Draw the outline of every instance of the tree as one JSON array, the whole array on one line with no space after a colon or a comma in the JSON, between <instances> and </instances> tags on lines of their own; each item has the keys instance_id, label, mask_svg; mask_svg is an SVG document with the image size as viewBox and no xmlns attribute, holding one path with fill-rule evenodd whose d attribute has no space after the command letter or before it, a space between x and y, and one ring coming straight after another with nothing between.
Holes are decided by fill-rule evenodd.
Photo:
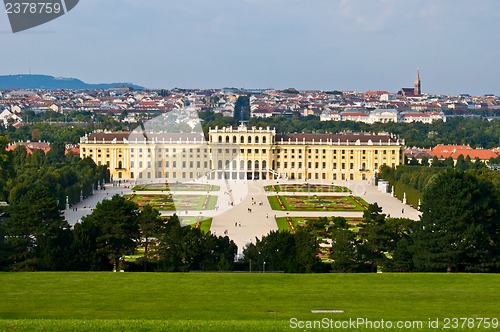
<instances>
[{"instance_id":1,"label":"tree","mask_svg":"<svg viewBox=\"0 0 500 332\"><path fill-rule=\"evenodd\" d=\"M454 161L452 157L450 156L451 157L447 157L443 162L443 166L449 168L454 168Z\"/></svg>"},{"instance_id":2,"label":"tree","mask_svg":"<svg viewBox=\"0 0 500 332\"><path fill-rule=\"evenodd\" d=\"M114 195L111 199L100 202L91 214L83 218L83 223L91 223L98 228L98 234L96 238L97 248L98 253L105 254L113 265L118 268L123 255L134 252L138 243L140 238L139 229L139 212L137 204L118 195Z\"/></svg>"},{"instance_id":3,"label":"tree","mask_svg":"<svg viewBox=\"0 0 500 332\"><path fill-rule=\"evenodd\" d=\"M184 255L182 244L182 240L184 235L178 217L175 213L165 224L165 233L161 236L159 252L160 257L159 264L161 270L169 272L187 271L185 265L186 261Z\"/></svg>"},{"instance_id":4,"label":"tree","mask_svg":"<svg viewBox=\"0 0 500 332\"><path fill-rule=\"evenodd\" d=\"M253 243L249 244L244 251L244 259L250 266L250 260L252 263L252 270L256 271L260 270L273 271L296 272L297 268L296 263L297 259L296 246L294 236L295 235L288 232L271 231L268 235L264 236L260 239L256 238L255 244Z\"/></svg>"},{"instance_id":5,"label":"tree","mask_svg":"<svg viewBox=\"0 0 500 332\"><path fill-rule=\"evenodd\" d=\"M0 201L5 200L8 195L5 189L7 180L12 176L13 172L12 164L11 159L11 154L6 151L6 149L8 142L4 137L0 136Z\"/></svg>"},{"instance_id":6,"label":"tree","mask_svg":"<svg viewBox=\"0 0 500 332\"><path fill-rule=\"evenodd\" d=\"M112 268L112 265L104 253L98 251L97 240L99 233L98 225L91 222L83 222L75 224L73 231L73 241L71 251L73 256L72 263L72 269L79 271L97 271L108 270Z\"/></svg>"},{"instance_id":7,"label":"tree","mask_svg":"<svg viewBox=\"0 0 500 332\"><path fill-rule=\"evenodd\" d=\"M244 259L250 266L250 261L252 262L253 270L263 270L264 268L268 271L283 271L287 273L308 273L320 270L321 261L318 257L319 247L319 242L316 235L304 229L300 229L294 234L287 232L271 231L268 235L264 236L260 239L256 238L256 242L248 245L244 252Z\"/></svg>"},{"instance_id":8,"label":"tree","mask_svg":"<svg viewBox=\"0 0 500 332\"><path fill-rule=\"evenodd\" d=\"M13 269L18 270L34 270L38 269L47 270L57 270L64 269L69 259L68 255L70 242L69 225L63 218L58 208L56 199L48 189L40 186L36 186L21 197L19 201L13 202L9 207L9 211L10 217L5 221L4 225L9 244L12 254L11 260Z\"/></svg>"},{"instance_id":9,"label":"tree","mask_svg":"<svg viewBox=\"0 0 500 332\"><path fill-rule=\"evenodd\" d=\"M412 236L414 243L412 250L416 269L420 271L497 271L499 267L499 251L500 235L499 228L500 220L499 209L500 205L498 191L491 183L480 179L472 174L459 171L448 170L439 175L436 179L425 191L421 208L422 216Z\"/></svg>"},{"instance_id":10,"label":"tree","mask_svg":"<svg viewBox=\"0 0 500 332\"><path fill-rule=\"evenodd\" d=\"M368 205L368 209L363 212L364 224L360 224L360 229L358 234L361 242L360 247L360 252L363 259L371 265L372 271L374 271L377 265L382 265L386 258L385 254L389 249L389 243L392 239L392 235L389 231L385 224L385 219L386 215L381 213L383 209L376 203Z\"/></svg>"},{"instance_id":11,"label":"tree","mask_svg":"<svg viewBox=\"0 0 500 332\"><path fill-rule=\"evenodd\" d=\"M437 156L435 156L432 158L431 167L443 167L443 163L439 160Z\"/></svg>"},{"instance_id":12,"label":"tree","mask_svg":"<svg viewBox=\"0 0 500 332\"><path fill-rule=\"evenodd\" d=\"M161 218L158 210L153 208L151 205L147 204L143 206L143 208L139 215L139 225L141 232L142 236L144 239L145 257L147 258L148 256L149 242L152 237L159 236L161 232L162 228L164 224Z\"/></svg>"},{"instance_id":13,"label":"tree","mask_svg":"<svg viewBox=\"0 0 500 332\"><path fill-rule=\"evenodd\" d=\"M330 257L333 261L332 266L332 271L337 272L351 272L355 271L358 265L357 241L354 233L349 229L349 225L344 217L340 217L334 218L330 233L330 237L332 241L332 247Z\"/></svg>"},{"instance_id":14,"label":"tree","mask_svg":"<svg viewBox=\"0 0 500 332\"><path fill-rule=\"evenodd\" d=\"M193 270L212 271L228 271L232 269L237 250L236 244L227 237L218 237L210 233L206 233L197 228L186 227L182 227L176 214L169 218L165 226L164 231L160 236L159 249L158 251L159 257L158 265L160 270L172 272Z\"/></svg>"},{"instance_id":15,"label":"tree","mask_svg":"<svg viewBox=\"0 0 500 332\"><path fill-rule=\"evenodd\" d=\"M461 153L457 158L456 164L455 167L456 170L466 170L467 168L467 164L466 164L464 156Z\"/></svg>"},{"instance_id":16,"label":"tree","mask_svg":"<svg viewBox=\"0 0 500 332\"><path fill-rule=\"evenodd\" d=\"M292 270L287 272L300 273L307 273L318 272L323 270L320 258L318 256L319 246L322 241L324 236L318 237L314 232L310 232L305 229L300 229L294 234L295 242L296 260Z\"/></svg>"},{"instance_id":17,"label":"tree","mask_svg":"<svg viewBox=\"0 0 500 332\"><path fill-rule=\"evenodd\" d=\"M411 237L415 221L407 218L386 218L386 225L388 232L392 234L392 240L388 242L388 256L384 263L384 271L393 272L410 272L414 270L413 256L410 250L412 243L412 239Z\"/></svg>"},{"instance_id":18,"label":"tree","mask_svg":"<svg viewBox=\"0 0 500 332\"><path fill-rule=\"evenodd\" d=\"M203 271L230 271L233 269L234 259L237 253L237 247L235 243L226 236L224 237L220 236L218 237L209 233L203 233L199 233L202 237L202 254L199 260L199 268Z\"/></svg>"},{"instance_id":19,"label":"tree","mask_svg":"<svg viewBox=\"0 0 500 332\"><path fill-rule=\"evenodd\" d=\"M51 144L51 149L46 154L46 158L48 163L61 163L65 158L65 147L64 143L58 143L60 142Z\"/></svg>"}]
</instances>

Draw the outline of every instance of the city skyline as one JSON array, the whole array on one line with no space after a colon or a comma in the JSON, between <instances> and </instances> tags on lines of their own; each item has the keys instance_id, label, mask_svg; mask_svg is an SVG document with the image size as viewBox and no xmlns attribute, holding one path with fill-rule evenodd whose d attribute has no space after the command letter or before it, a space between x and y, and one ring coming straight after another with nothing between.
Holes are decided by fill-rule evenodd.
<instances>
[{"instance_id":1,"label":"city skyline","mask_svg":"<svg viewBox=\"0 0 500 332\"><path fill-rule=\"evenodd\" d=\"M143 3L127 0L107 2L87 0L59 19L25 32L11 34L6 14L0 15L0 30L6 51L0 54L0 74L7 75L29 73L78 78L88 83L127 81L150 88L220 88L224 87L285 89L291 87L303 90L383 90L396 93L400 88L412 86L416 68L420 71L422 93L455 95L466 93L473 95L500 94L500 47L491 38L491 32L499 29L500 3L492 1L444 0L437 3L426 0L414 1L321 1L312 4L306 1L252 0L234 2L193 0L186 3L166 3L156 0Z\"/></svg>"}]
</instances>

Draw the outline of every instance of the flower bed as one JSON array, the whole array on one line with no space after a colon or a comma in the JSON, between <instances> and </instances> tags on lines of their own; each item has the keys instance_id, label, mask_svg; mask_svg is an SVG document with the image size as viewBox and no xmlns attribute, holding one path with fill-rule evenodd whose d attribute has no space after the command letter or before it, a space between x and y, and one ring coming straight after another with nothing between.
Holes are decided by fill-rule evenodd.
<instances>
[{"instance_id":1,"label":"flower bed","mask_svg":"<svg viewBox=\"0 0 500 332\"><path fill-rule=\"evenodd\" d=\"M311 197L307 196L295 196L277 195L272 197L278 204L270 204L275 210L298 211L364 211L368 205L364 200L358 197L350 196L317 196L315 195ZM271 197L268 198L271 203Z\"/></svg>"},{"instance_id":2,"label":"flower bed","mask_svg":"<svg viewBox=\"0 0 500 332\"><path fill-rule=\"evenodd\" d=\"M343 192L347 193L351 193L351 190L346 187L333 185L315 184L303 183L305 184L286 184L265 186L264 189L269 192L332 192L339 193Z\"/></svg>"},{"instance_id":3,"label":"flower bed","mask_svg":"<svg viewBox=\"0 0 500 332\"><path fill-rule=\"evenodd\" d=\"M174 195L170 194L162 195L164 194L152 195L133 194L125 197L133 201L141 207L148 204L160 210L168 210L166 211L178 210L182 211L187 210L213 210L217 201L217 196L205 195Z\"/></svg>"},{"instance_id":4,"label":"flower bed","mask_svg":"<svg viewBox=\"0 0 500 332\"><path fill-rule=\"evenodd\" d=\"M221 186L207 184L187 183L157 183L137 185L132 188L132 190L139 191L203 191L207 192L212 191L219 191Z\"/></svg>"}]
</instances>

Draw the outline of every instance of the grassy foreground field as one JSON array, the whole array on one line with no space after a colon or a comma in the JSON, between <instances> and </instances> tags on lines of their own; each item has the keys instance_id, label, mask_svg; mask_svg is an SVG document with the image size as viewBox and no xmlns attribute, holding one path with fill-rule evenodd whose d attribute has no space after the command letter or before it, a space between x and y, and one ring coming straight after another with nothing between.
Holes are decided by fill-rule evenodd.
<instances>
[{"instance_id":1,"label":"grassy foreground field","mask_svg":"<svg viewBox=\"0 0 500 332\"><path fill-rule=\"evenodd\" d=\"M338 322L361 318L372 321L421 321L425 331L429 320L440 319L441 326L445 318L500 318L500 275L472 274L326 274L318 275L223 273L187 273L181 274L149 273L1 273L0 278L0 331L60 330L71 331L257 331L281 331L292 330L290 320L296 318L297 322L331 320ZM342 313L312 313L311 310L342 310ZM356 330L368 330L362 327ZM467 330L459 328L450 330Z\"/></svg>"}]
</instances>

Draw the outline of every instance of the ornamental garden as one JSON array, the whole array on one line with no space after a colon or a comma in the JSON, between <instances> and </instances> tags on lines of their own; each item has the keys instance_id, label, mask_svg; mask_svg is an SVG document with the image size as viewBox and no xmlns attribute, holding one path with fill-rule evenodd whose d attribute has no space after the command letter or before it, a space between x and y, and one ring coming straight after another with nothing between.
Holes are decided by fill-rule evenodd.
<instances>
[{"instance_id":1,"label":"ornamental garden","mask_svg":"<svg viewBox=\"0 0 500 332\"><path fill-rule=\"evenodd\" d=\"M217 202L217 196L211 195L185 195L181 194L177 195L169 194L131 194L124 197L138 204L140 208L147 204L161 211L190 210L196 210L200 211L205 210L214 210Z\"/></svg>"},{"instance_id":2,"label":"ornamental garden","mask_svg":"<svg viewBox=\"0 0 500 332\"><path fill-rule=\"evenodd\" d=\"M133 191L189 191L202 191L206 192L215 191L219 191L221 186L206 184L186 183L176 182L174 183L157 183L145 184L137 185L132 188Z\"/></svg>"},{"instance_id":3,"label":"ornamental garden","mask_svg":"<svg viewBox=\"0 0 500 332\"><path fill-rule=\"evenodd\" d=\"M351 191L349 188L341 186L332 185L316 184L305 183L303 184L289 184L273 185L265 186L264 189L269 192L326 192L343 193L341 192L350 193Z\"/></svg>"},{"instance_id":4,"label":"ornamental garden","mask_svg":"<svg viewBox=\"0 0 500 332\"><path fill-rule=\"evenodd\" d=\"M368 207L368 203L359 197L351 196L335 196L313 195L302 196L296 195L292 196L288 195L277 195L275 196L268 196L268 199L273 210L292 211L343 211L362 212Z\"/></svg>"},{"instance_id":5,"label":"ornamental garden","mask_svg":"<svg viewBox=\"0 0 500 332\"><path fill-rule=\"evenodd\" d=\"M296 229L300 227L304 227L308 222L315 222L320 221L321 217L279 217L275 219L280 231L288 231L294 233ZM344 217L352 230L357 231L358 227L357 225L364 222L362 217ZM327 219L331 225L334 217L323 217Z\"/></svg>"}]
</instances>

